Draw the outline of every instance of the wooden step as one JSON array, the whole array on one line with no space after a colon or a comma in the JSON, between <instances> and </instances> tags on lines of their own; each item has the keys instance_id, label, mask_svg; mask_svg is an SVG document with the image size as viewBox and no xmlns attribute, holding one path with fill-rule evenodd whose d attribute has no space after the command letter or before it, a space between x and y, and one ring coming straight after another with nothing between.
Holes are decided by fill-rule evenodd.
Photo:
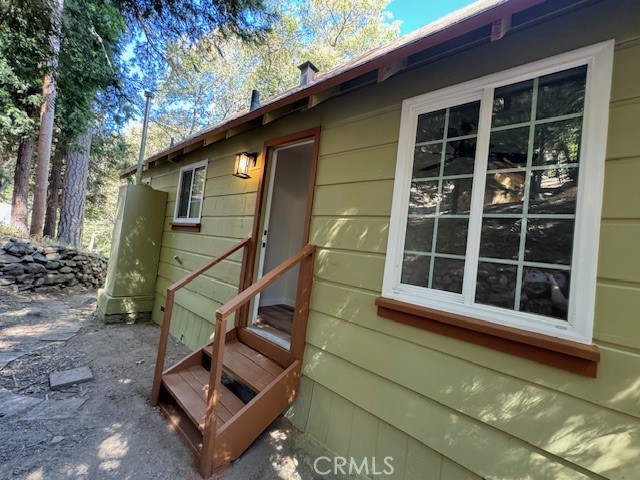
<instances>
[{"instance_id":1,"label":"wooden step","mask_svg":"<svg viewBox=\"0 0 640 480\"><path fill-rule=\"evenodd\" d=\"M246 345L236 340L233 340L225 344L223 363L223 368L240 382L243 383L253 390L258 393L262 391L282 373L284 369L267 357ZM207 346L202 350L210 356L212 355L212 346Z\"/></svg>"},{"instance_id":2,"label":"wooden step","mask_svg":"<svg viewBox=\"0 0 640 480\"><path fill-rule=\"evenodd\" d=\"M193 366L186 369L164 375L162 379L163 384L180 406L202 433L204 431L209 379L209 372L201 366ZM222 425L231 419L245 404L226 387L221 385L220 397L217 410L216 429L220 429Z\"/></svg>"}]
</instances>

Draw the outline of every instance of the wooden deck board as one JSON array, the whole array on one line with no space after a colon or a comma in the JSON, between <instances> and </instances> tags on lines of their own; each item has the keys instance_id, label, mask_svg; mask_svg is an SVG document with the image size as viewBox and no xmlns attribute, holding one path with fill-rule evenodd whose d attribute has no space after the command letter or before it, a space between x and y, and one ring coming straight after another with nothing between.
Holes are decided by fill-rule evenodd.
<instances>
[{"instance_id":1,"label":"wooden deck board","mask_svg":"<svg viewBox=\"0 0 640 480\"><path fill-rule=\"evenodd\" d=\"M176 401L202 433L204 427L207 401L209 372L199 365L185 370L163 376L163 382ZM221 428L224 423L232 419L239 410L244 407L244 403L238 398L225 386L221 385L219 408L217 412L216 430Z\"/></svg>"},{"instance_id":2,"label":"wooden deck board","mask_svg":"<svg viewBox=\"0 0 640 480\"><path fill-rule=\"evenodd\" d=\"M224 369L230 373L239 381L255 391L260 392L265 388L279 375L285 370L267 357L236 340L234 340L225 344L224 357ZM208 346L203 349L209 355L211 355L212 347Z\"/></svg>"}]
</instances>

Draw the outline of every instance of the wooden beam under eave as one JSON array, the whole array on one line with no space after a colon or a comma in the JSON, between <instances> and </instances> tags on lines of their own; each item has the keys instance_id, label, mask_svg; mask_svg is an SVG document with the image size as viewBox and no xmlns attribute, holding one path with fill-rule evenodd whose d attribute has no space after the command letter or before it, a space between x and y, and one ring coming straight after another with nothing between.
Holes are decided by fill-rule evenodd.
<instances>
[{"instance_id":1,"label":"wooden beam under eave","mask_svg":"<svg viewBox=\"0 0 640 480\"><path fill-rule=\"evenodd\" d=\"M206 146L226 138L226 132L222 132L206 137L202 142L202 146Z\"/></svg>"},{"instance_id":2,"label":"wooden beam under eave","mask_svg":"<svg viewBox=\"0 0 640 480\"><path fill-rule=\"evenodd\" d=\"M227 139L231 137L247 131L255 128L263 124L263 121L261 117L252 120L234 127L227 129L225 137Z\"/></svg>"},{"instance_id":3,"label":"wooden beam under eave","mask_svg":"<svg viewBox=\"0 0 640 480\"><path fill-rule=\"evenodd\" d=\"M326 90L316 93L318 94L310 95L308 101L308 108L311 108L339 94L340 92L340 86L336 86Z\"/></svg>"},{"instance_id":4,"label":"wooden beam under eave","mask_svg":"<svg viewBox=\"0 0 640 480\"><path fill-rule=\"evenodd\" d=\"M185 149L183 148L178 150L177 150L168 154L167 157L167 161L171 162L172 163L176 163L177 159L183 154Z\"/></svg>"},{"instance_id":5,"label":"wooden beam under eave","mask_svg":"<svg viewBox=\"0 0 640 480\"><path fill-rule=\"evenodd\" d=\"M491 30L491 40L492 42L503 38L511 27L512 21L512 17L513 16L509 15L505 17L492 23Z\"/></svg>"},{"instance_id":6,"label":"wooden beam under eave","mask_svg":"<svg viewBox=\"0 0 640 480\"><path fill-rule=\"evenodd\" d=\"M264 113L262 121L262 125L269 123L285 116L291 113L296 109L291 105L286 105L286 106L276 109L270 112Z\"/></svg>"},{"instance_id":7,"label":"wooden beam under eave","mask_svg":"<svg viewBox=\"0 0 640 480\"><path fill-rule=\"evenodd\" d=\"M204 144L204 140L201 140L197 142L196 143L190 144L184 147L183 151L184 153L188 153L192 151L202 147Z\"/></svg>"},{"instance_id":8,"label":"wooden beam under eave","mask_svg":"<svg viewBox=\"0 0 640 480\"><path fill-rule=\"evenodd\" d=\"M378 71L377 82L379 83L384 81L402 70L406 67L408 63L408 59L406 57L394 61L379 68Z\"/></svg>"}]
</instances>

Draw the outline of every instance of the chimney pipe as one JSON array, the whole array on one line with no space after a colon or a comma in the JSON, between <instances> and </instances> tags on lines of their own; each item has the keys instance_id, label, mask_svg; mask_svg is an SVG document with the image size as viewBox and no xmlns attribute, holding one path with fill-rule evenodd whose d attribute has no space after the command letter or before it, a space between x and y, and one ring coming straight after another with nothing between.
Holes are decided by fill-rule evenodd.
<instances>
[{"instance_id":1,"label":"chimney pipe","mask_svg":"<svg viewBox=\"0 0 640 480\"><path fill-rule=\"evenodd\" d=\"M252 91L250 105L250 111L253 111L261 107L260 100L260 93L259 91L254 89Z\"/></svg>"},{"instance_id":2,"label":"chimney pipe","mask_svg":"<svg viewBox=\"0 0 640 480\"><path fill-rule=\"evenodd\" d=\"M310 61L307 61L297 67L301 70L300 81L300 86L304 86L313 81L316 73L318 72L318 68L313 65Z\"/></svg>"}]
</instances>

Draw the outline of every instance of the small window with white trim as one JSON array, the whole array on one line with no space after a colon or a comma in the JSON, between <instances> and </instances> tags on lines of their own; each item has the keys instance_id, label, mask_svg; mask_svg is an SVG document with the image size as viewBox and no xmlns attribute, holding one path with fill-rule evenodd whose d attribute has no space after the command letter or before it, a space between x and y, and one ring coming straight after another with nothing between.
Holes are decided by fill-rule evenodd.
<instances>
[{"instance_id":1,"label":"small window with white trim","mask_svg":"<svg viewBox=\"0 0 640 480\"><path fill-rule=\"evenodd\" d=\"M608 42L404 101L403 107L389 239L382 296L504 325L591 344L594 309L596 271L613 44Z\"/></svg>"},{"instance_id":2,"label":"small window with white trim","mask_svg":"<svg viewBox=\"0 0 640 480\"><path fill-rule=\"evenodd\" d=\"M201 162L183 167L180 171L178 189L174 217L174 222L179 223L198 223L200 220L203 203L207 164L206 160Z\"/></svg>"}]
</instances>

